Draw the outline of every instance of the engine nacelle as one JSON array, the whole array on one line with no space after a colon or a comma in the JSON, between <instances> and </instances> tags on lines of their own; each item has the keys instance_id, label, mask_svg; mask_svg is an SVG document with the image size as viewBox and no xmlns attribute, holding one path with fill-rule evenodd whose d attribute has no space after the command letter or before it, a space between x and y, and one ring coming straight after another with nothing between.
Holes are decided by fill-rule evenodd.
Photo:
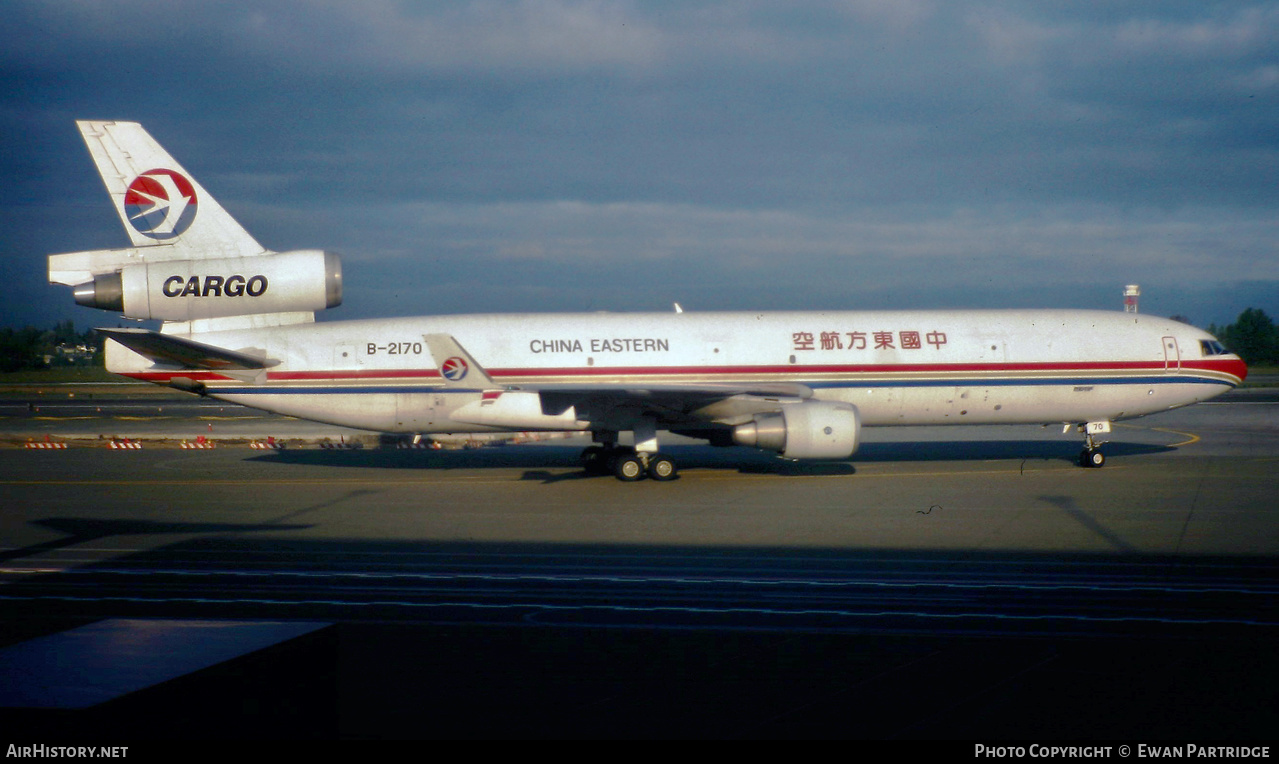
<instances>
[{"instance_id":1,"label":"engine nacelle","mask_svg":"<svg viewBox=\"0 0 1279 764\"><path fill-rule=\"evenodd\" d=\"M841 459L850 457L858 447L861 427L859 413L855 406L846 403L810 400L782 406L780 413L757 415L753 421L733 428L733 441L738 444L779 452L787 458L802 459Z\"/></svg>"},{"instance_id":2,"label":"engine nacelle","mask_svg":"<svg viewBox=\"0 0 1279 764\"><path fill-rule=\"evenodd\" d=\"M126 265L116 272L97 275L89 282L75 286L74 293L76 303L84 306L120 312L130 318L182 321L233 316L319 310L340 305L342 300L342 277L340 259L335 253L318 250L300 250L251 257L164 261Z\"/></svg>"}]
</instances>

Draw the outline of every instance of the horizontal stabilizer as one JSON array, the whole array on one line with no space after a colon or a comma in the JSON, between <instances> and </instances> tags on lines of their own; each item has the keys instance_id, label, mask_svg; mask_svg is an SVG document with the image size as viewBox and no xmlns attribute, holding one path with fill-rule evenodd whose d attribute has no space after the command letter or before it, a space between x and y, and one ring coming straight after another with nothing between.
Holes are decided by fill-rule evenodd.
<instances>
[{"instance_id":1,"label":"horizontal stabilizer","mask_svg":"<svg viewBox=\"0 0 1279 764\"><path fill-rule=\"evenodd\" d=\"M185 368L221 371L228 370L259 370L278 365L279 361L201 343L175 336L142 329L97 329L98 332L156 363L175 365Z\"/></svg>"}]
</instances>

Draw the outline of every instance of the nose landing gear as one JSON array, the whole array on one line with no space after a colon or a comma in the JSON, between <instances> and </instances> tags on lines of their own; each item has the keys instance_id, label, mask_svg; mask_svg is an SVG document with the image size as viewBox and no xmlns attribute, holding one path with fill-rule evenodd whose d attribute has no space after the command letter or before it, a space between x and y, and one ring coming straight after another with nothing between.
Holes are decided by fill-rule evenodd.
<instances>
[{"instance_id":1,"label":"nose landing gear","mask_svg":"<svg viewBox=\"0 0 1279 764\"><path fill-rule=\"evenodd\" d=\"M1079 461L1081 466L1087 468L1101 468L1105 463L1105 456L1098 447L1092 446L1086 446L1080 453Z\"/></svg>"},{"instance_id":2,"label":"nose landing gear","mask_svg":"<svg viewBox=\"0 0 1279 764\"><path fill-rule=\"evenodd\" d=\"M1095 440L1094 435L1109 433L1111 429L1111 423L1107 420L1097 422L1090 422L1079 426L1078 430L1084 433L1086 438L1085 446L1079 457L1079 465L1085 468L1100 468L1105 464L1106 458L1099 447L1106 441Z\"/></svg>"}]
</instances>

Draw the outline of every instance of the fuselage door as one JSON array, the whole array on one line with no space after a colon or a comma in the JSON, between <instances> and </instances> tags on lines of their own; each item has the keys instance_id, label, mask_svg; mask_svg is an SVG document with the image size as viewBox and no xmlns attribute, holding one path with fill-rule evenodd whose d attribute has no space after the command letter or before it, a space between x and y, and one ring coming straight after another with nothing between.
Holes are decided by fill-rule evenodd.
<instances>
[{"instance_id":1,"label":"fuselage door","mask_svg":"<svg viewBox=\"0 0 1279 764\"><path fill-rule=\"evenodd\" d=\"M1176 338L1171 336L1165 336L1162 339L1166 373L1176 373L1180 371L1180 358L1179 349Z\"/></svg>"}]
</instances>

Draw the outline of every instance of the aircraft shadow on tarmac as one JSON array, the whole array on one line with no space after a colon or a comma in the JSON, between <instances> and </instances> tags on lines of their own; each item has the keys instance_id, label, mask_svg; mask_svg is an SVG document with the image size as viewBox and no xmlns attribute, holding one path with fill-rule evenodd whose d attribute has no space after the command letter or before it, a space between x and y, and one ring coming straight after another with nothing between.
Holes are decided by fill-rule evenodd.
<instances>
[{"instance_id":1,"label":"aircraft shadow on tarmac","mask_svg":"<svg viewBox=\"0 0 1279 764\"><path fill-rule=\"evenodd\" d=\"M212 523L162 522L144 520L53 517L36 521L32 524L48 528L65 535L61 538L34 545L0 552L0 562L8 561L104 538L120 536L166 534L215 534L288 529L298 530L310 527L305 525Z\"/></svg>"},{"instance_id":2,"label":"aircraft shadow on tarmac","mask_svg":"<svg viewBox=\"0 0 1279 764\"><path fill-rule=\"evenodd\" d=\"M1017 441L947 441L866 443L850 461L791 461L754 449L675 445L662 450L674 458L680 469L713 469L782 476L822 476L855 474L857 463L870 463L1010 460L1077 461L1080 445L1070 441L1021 440ZM494 468L527 469L524 480L545 481L612 478L608 476L588 475L583 469L561 474L550 470L578 466L581 449L575 446L507 446L503 447L445 451L372 449L341 451L293 449L257 455L249 460L272 463L335 467L454 470ZM1107 456L1118 457L1167 453L1177 450L1171 446L1114 441L1105 445Z\"/></svg>"}]
</instances>

